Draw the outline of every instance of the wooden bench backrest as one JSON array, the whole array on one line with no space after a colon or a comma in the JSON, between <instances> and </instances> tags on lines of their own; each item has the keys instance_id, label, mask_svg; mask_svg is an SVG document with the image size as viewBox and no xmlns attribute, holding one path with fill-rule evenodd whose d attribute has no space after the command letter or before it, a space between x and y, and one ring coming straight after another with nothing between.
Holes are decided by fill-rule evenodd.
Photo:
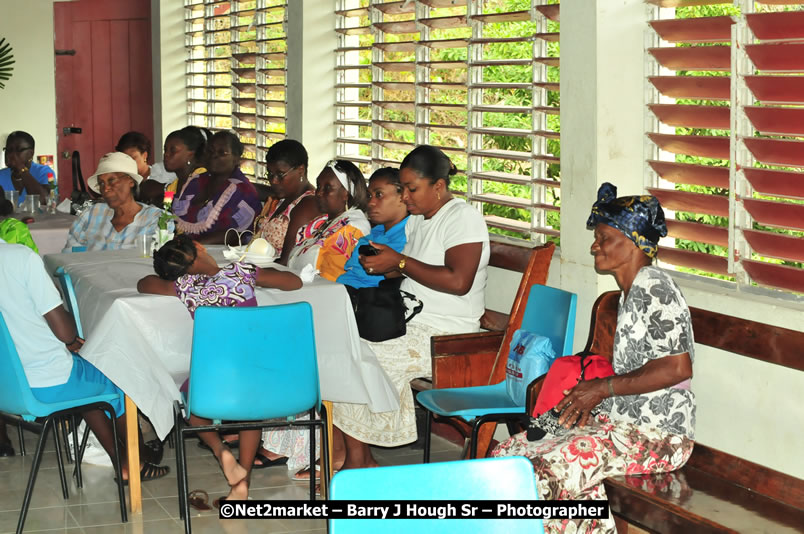
<instances>
[{"instance_id":1,"label":"wooden bench backrest","mask_svg":"<svg viewBox=\"0 0 804 534\"><path fill-rule=\"evenodd\" d=\"M490 253L489 266L523 273L523 277L529 271L533 249L510 244L492 241L490 245ZM481 319L481 327L486 330L497 331L504 331L508 325L509 314L487 309ZM537 267L539 271L533 283L546 284L547 275L555 246L552 242L535 248L541 250L545 253L546 261L539 261ZM546 254L549 250L549 255Z\"/></svg>"},{"instance_id":2,"label":"wooden bench backrest","mask_svg":"<svg viewBox=\"0 0 804 534\"><path fill-rule=\"evenodd\" d=\"M690 307L695 342L736 354L804 371L804 332L765 324L698 308ZM611 359L613 348L613 339L615 330L619 291L604 292L598 299L593 307L590 329L590 333L585 351L590 353L599 354Z\"/></svg>"}]
</instances>

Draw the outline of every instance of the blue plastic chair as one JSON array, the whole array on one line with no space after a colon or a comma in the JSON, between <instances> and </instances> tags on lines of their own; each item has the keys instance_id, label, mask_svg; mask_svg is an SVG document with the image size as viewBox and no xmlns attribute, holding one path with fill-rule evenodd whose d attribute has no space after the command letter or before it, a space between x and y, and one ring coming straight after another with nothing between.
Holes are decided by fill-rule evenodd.
<instances>
[{"instance_id":1,"label":"blue plastic chair","mask_svg":"<svg viewBox=\"0 0 804 534\"><path fill-rule=\"evenodd\" d=\"M54 275L59 282L64 300L64 305L67 311L73 316L76 326L78 336L84 338L76 296L72 280L69 274L65 271L64 267L58 267L54 273Z\"/></svg>"},{"instance_id":2,"label":"blue plastic chair","mask_svg":"<svg viewBox=\"0 0 804 534\"><path fill-rule=\"evenodd\" d=\"M387 500L391 501L422 500L449 500L458 502L467 500L532 501L539 500L532 463L523 457L507 457L464 461L344 470L337 473L333 478L330 508L337 507L337 500ZM436 532L440 534L495 533L522 532L537 534L544 532L541 519L448 519L427 518L413 521L401 519L330 519L329 526L331 534L384 533Z\"/></svg>"},{"instance_id":3,"label":"blue plastic chair","mask_svg":"<svg viewBox=\"0 0 804 534\"><path fill-rule=\"evenodd\" d=\"M110 403L121 399L119 394L105 394L53 403L43 403L34 396L26 377L17 351L2 315L0 313L0 411L21 416L34 429L40 430L40 435L31 468L16 532L21 533L25 522L48 431L58 418L79 414L89 409L98 408L110 413L113 422L117 415ZM120 508L122 521L127 522L123 484L120 466L120 452L118 447L113 464L117 475ZM57 457L64 498L68 498L66 479L61 461L61 448L56 438ZM112 424L116 448L118 444L116 426ZM40 428L38 424L33 424L36 418L45 418Z\"/></svg>"},{"instance_id":4,"label":"blue plastic chair","mask_svg":"<svg viewBox=\"0 0 804 534\"><path fill-rule=\"evenodd\" d=\"M227 431L274 427L307 426L310 430L310 457L315 458L315 427L322 427L323 444L327 443L326 415L321 410L321 400L311 305L305 302L273 306L234 308L203 307L196 309L193 337L188 399L186 413L214 420L210 426L188 426L183 417L181 403L177 401L174 408L180 511L187 533L191 532L184 436L206 430ZM327 447L322 446L324 480L322 488L328 485L329 459ZM315 500L315 477L310 478L310 500ZM295 415L307 411L311 419L295 421ZM316 411L321 413L322 419L316 419ZM222 420L239 422L221 424Z\"/></svg>"},{"instance_id":5,"label":"blue plastic chair","mask_svg":"<svg viewBox=\"0 0 804 534\"><path fill-rule=\"evenodd\" d=\"M424 462L429 462L430 448L431 420L434 414L451 417L459 417L472 422L472 432L470 440L470 458L477 457L477 435L481 426L488 421L522 419L526 417L525 406L515 403L508 394L504 380L493 385L457 388L437 389L420 392L415 399L429 412L426 418ZM520 328L549 338L555 351L558 356L572 354L577 297L574 293L551 287L535 284L529 291L527 303Z\"/></svg>"}]
</instances>

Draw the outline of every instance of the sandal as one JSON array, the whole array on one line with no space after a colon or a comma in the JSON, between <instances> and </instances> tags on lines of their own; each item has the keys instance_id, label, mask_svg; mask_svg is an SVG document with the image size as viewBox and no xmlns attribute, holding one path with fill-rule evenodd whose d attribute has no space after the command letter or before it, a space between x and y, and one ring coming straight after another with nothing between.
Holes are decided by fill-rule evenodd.
<instances>
[{"instance_id":1,"label":"sandal","mask_svg":"<svg viewBox=\"0 0 804 534\"><path fill-rule=\"evenodd\" d=\"M170 466L160 466L147 462L145 462L140 472L140 478L141 482L146 482L165 477L170 471ZM123 482L123 486L127 486L129 482L126 478ZM117 482L117 478L115 478L115 482Z\"/></svg>"},{"instance_id":2,"label":"sandal","mask_svg":"<svg viewBox=\"0 0 804 534\"><path fill-rule=\"evenodd\" d=\"M310 473L310 466L308 466L296 472L291 478L295 481L305 482L309 482L310 478L309 475L304 477L300 476L303 473ZM315 477L316 481L320 481L320 466L317 464L315 464L315 472L316 470Z\"/></svg>"},{"instance_id":3,"label":"sandal","mask_svg":"<svg viewBox=\"0 0 804 534\"><path fill-rule=\"evenodd\" d=\"M273 459L268 458L267 456L257 451L255 458L255 462L257 459L261 463L254 463L251 469L261 469L269 467L284 465L288 463L288 457L284 456Z\"/></svg>"},{"instance_id":4,"label":"sandal","mask_svg":"<svg viewBox=\"0 0 804 534\"><path fill-rule=\"evenodd\" d=\"M192 490L188 495L188 504L193 508L200 511L205 511L212 510L208 503L208 493L203 490Z\"/></svg>"}]
</instances>

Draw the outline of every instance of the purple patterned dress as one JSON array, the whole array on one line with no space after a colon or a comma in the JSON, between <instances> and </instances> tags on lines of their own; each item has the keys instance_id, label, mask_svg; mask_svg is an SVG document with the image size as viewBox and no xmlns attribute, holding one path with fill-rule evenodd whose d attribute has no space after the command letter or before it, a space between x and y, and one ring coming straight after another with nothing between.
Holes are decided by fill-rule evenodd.
<instances>
[{"instance_id":1,"label":"purple patterned dress","mask_svg":"<svg viewBox=\"0 0 804 534\"><path fill-rule=\"evenodd\" d=\"M236 262L223 266L218 273L212 276L200 274L180 276L175 283L175 289L178 297L186 306L193 317L196 309L201 306L234 307L247 307L256 306L255 288L258 268L251 264Z\"/></svg>"}]
</instances>

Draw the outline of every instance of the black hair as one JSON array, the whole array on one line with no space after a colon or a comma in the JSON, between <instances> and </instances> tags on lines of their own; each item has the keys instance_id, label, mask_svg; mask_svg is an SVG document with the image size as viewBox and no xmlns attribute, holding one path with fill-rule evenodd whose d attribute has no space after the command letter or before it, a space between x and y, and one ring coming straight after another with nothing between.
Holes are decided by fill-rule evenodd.
<instances>
[{"instance_id":1,"label":"black hair","mask_svg":"<svg viewBox=\"0 0 804 534\"><path fill-rule=\"evenodd\" d=\"M150 140L142 133L135 131L129 131L121 136L115 148L115 151L120 152L124 152L125 150L133 148L137 150L141 153L146 153L150 156L152 153Z\"/></svg>"},{"instance_id":2,"label":"black hair","mask_svg":"<svg viewBox=\"0 0 804 534\"><path fill-rule=\"evenodd\" d=\"M174 281L186 273L197 257L197 250L193 241L185 234L180 234L173 239L169 241L153 253L153 259L154 271L162 280Z\"/></svg>"},{"instance_id":3,"label":"black hair","mask_svg":"<svg viewBox=\"0 0 804 534\"><path fill-rule=\"evenodd\" d=\"M348 193L347 203L349 207L353 207L365 211L368 203L368 192L365 178L357 166L353 163L347 160L337 159L335 167L346 174L348 179L352 185L353 193Z\"/></svg>"},{"instance_id":4,"label":"black hair","mask_svg":"<svg viewBox=\"0 0 804 534\"><path fill-rule=\"evenodd\" d=\"M5 198L5 192L2 186L0 186L0 217L6 217L12 214L14 209L13 203L9 200Z\"/></svg>"},{"instance_id":5,"label":"black hair","mask_svg":"<svg viewBox=\"0 0 804 534\"><path fill-rule=\"evenodd\" d=\"M429 180L431 184L435 184L439 179L443 179L448 187L450 183L450 176L457 174L457 169L448 157L439 148L429 145L420 145L411 151L403 160L399 170L409 168Z\"/></svg>"},{"instance_id":6,"label":"black hair","mask_svg":"<svg viewBox=\"0 0 804 534\"><path fill-rule=\"evenodd\" d=\"M206 160L205 150L207 144L212 136L212 133L207 129L194 126L187 126L181 129L172 132L166 137L165 141L174 138L179 138L187 148L194 153L195 159L197 165L203 165Z\"/></svg>"},{"instance_id":7,"label":"black hair","mask_svg":"<svg viewBox=\"0 0 804 534\"><path fill-rule=\"evenodd\" d=\"M391 167L385 167L375 170L369 179L369 184L372 180L379 179L383 179L395 187L398 193L402 192L403 187L401 183L399 169Z\"/></svg>"},{"instance_id":8,"label":"black hair","mask_svg":"<svg viewBox=\"0 0 804 534\"><path fill-rule=\"evenodd\" d=\"M213 142L221 138L226 141L231 151L236 157L240 158L244 151L244 146L235 133L229 130L223 130L215 133L209 141L210 147Z\"/></svg>"},{"instance_id":9,"label":"black hair","mask_svg":"<svg viewBox=\"0 0 804 534\"><path fill-rule=\"evenodd\" d=\"M284 139L274 144L268 148L266 155L266 163L284 162L291 167L297 167L301 165L308 166L308 154L302 143L292 139Z\"/></svg>"},{"instance_id":10,"label":"black hair","mask_svg":"<svg viewBox=\"0 0 804 534\"><path fill-rule=\"evenodd\" d=\"M18 139L26 142L30 144L32 149L35 149L35 141L33 137L29 133L22 131L12 131L7 137L6 141L6 145L7 145L14 140Z\"/></svg>"}]
</instances>

